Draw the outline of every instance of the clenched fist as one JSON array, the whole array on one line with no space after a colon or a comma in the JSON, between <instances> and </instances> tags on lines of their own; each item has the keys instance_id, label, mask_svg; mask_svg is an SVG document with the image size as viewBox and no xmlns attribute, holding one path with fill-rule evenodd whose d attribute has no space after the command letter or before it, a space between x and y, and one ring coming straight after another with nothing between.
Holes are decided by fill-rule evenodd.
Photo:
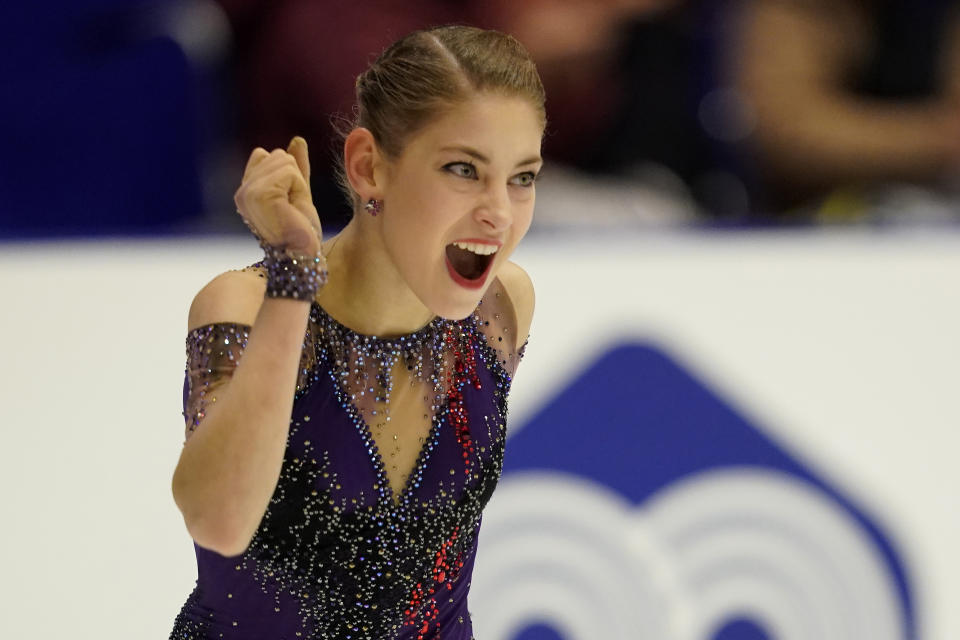
<instances>
[{"instance_id":1,"label":"clenched fist","mask_svg":"<svg viewBox=\"0 0 960 640\"><path fill-rule=\"evenodd\" d=\"M317 211L313 203L310 188L310 167L306 140L298 136L293 138L286 150L278 149L268 152L261 147L253 150L247 163L241 184L234 196L236 207L246 223L262 242L273 246L282 247L293 253L313 256L320 253L322 231Z\"/></svg>"}]
</instances>

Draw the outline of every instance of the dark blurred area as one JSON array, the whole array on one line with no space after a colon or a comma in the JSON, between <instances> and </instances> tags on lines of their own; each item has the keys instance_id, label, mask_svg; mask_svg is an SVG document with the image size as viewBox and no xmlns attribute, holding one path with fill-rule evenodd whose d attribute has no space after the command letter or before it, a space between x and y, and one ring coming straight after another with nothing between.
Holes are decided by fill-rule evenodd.
<instances>
[{"instance_id":1,"label":"dark blurred area","mask_svg":"<svg viewBox=\"0 0 960 640\"><path fill-rule=\"evenodd\" d=\"M443 23L466 23L513 33L531 50L546 85L549 117L543 192L572 176L610 189L643 187L663 200L686 203L693 217L660 217L660 223L744 227L838 223L954 224L958 221L960 150L960 23L955 0L570 0L492 1L200 0L63 0L5 7L0 25L4 51L0 59L0 138L6 151L0 165L0 238L197 233L242 229L231 204L247 153L255 146L283 147L295 133L311 143L314 195L327 231L343 225L350 215L332 177L332 159L338 150L330 119L350 117L353 79L387 44L413 29Z\"/></svg>"},{"instance_id":2,"label":"dark blurred area","mask_svg":"<svg viewBox=\"0 0 960 640\"><path fill-rule=\"evenodd\" d=\"M203 95L195 72L183 49L160 28L163 5L144 2L62 2L11 3L4 8L1 31L4 51L0 59L0 139L5 152L0 163L0 231L5 237L167 231L203 214L200 162L204 142L198 107Z\"/></svg>"}]
</instances>

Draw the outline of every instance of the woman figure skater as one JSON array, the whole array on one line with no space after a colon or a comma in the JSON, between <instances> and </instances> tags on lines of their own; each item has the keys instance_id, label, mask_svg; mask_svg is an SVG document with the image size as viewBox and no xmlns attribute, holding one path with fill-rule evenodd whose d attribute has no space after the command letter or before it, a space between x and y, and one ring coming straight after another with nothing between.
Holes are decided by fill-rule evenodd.
<instances>
[{"instance_id":1,"label":"woman figure skater","mask_svg":"<svg viewBox=\"0 0 960 640\"><path fill-rule=\"evenodd\" d=\"M545 118L543 89L532 61L515 39L497 32L453 26L415 32L392 45L356 80L356 123L344 139L342 177L355 213L341 233L323 242L317 213L310 199L307 144L295 137L286 150L253 150L235 198L239 211L265 250L263 262L218 276L198 293L190 309L185 400L186 440L173 477L173 495L195 544L199 580L176 619L170 638L243 640L473 638L467 599L482 512L498 481L504 447L508 393L531 323L535 295L527 274L507 260L530 226Z\"/></svg>"}]
</instances>

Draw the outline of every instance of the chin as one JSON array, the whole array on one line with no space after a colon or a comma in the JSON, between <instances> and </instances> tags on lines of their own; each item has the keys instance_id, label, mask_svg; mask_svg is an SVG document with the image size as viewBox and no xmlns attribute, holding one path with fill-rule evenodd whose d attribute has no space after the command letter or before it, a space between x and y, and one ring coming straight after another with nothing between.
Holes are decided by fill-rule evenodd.
<instances>
[{"instance_id":1,"label":"chin","mask_svg":"<svg viewBox=\"0 0 960 640\"><path fill-rule=\"evenodd\" d=\"M431 291L429 297L420 297L422 301L432 314L451 321L458 321L468 317L475 311L489 288L491 277L484 284L481 288L473 290L463 288L453 282L446 283L439 291L435 289Z\"/></svg>"},{"instance_id":2,"label":"chin","mask_svg":"<svg viewBox=\"0 0 960 640\"><path fill-rule=\"evenodd\" d=\"M495 279L499 270L499 264L491 263L480 277L470 280L456 273L448 261L444 269L446 273L439 281L435 280L417 294L420 300L433 315L452 321L463 320L473 313L488 290L491 282ZM420 281L422 287L426 282ZM417 292L416 284L413 291Z\"/></svg>"}]
</instances>

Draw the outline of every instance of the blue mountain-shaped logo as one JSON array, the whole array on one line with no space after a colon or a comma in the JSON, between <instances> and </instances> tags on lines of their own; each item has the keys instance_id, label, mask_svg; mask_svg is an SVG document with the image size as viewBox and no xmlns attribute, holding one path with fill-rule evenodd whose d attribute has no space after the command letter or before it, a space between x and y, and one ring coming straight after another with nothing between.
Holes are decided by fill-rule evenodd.
<instances>
[{"instance_id":1,"label":"blue mountain-shaped logo","mask_svg":"<svg viewBox=\"0 0 960 640\"><path fill-rule=\"evenodd\" d=\"M502 481L485 515L471 597L479 635L492 640L579 640L648 638L652 640L912 640L917 637L913 601L906 571L892 543L864 511L752 424L660 350L650 345L626 344L610 349L509 439Z\"/></svg>"}]
</instances>

